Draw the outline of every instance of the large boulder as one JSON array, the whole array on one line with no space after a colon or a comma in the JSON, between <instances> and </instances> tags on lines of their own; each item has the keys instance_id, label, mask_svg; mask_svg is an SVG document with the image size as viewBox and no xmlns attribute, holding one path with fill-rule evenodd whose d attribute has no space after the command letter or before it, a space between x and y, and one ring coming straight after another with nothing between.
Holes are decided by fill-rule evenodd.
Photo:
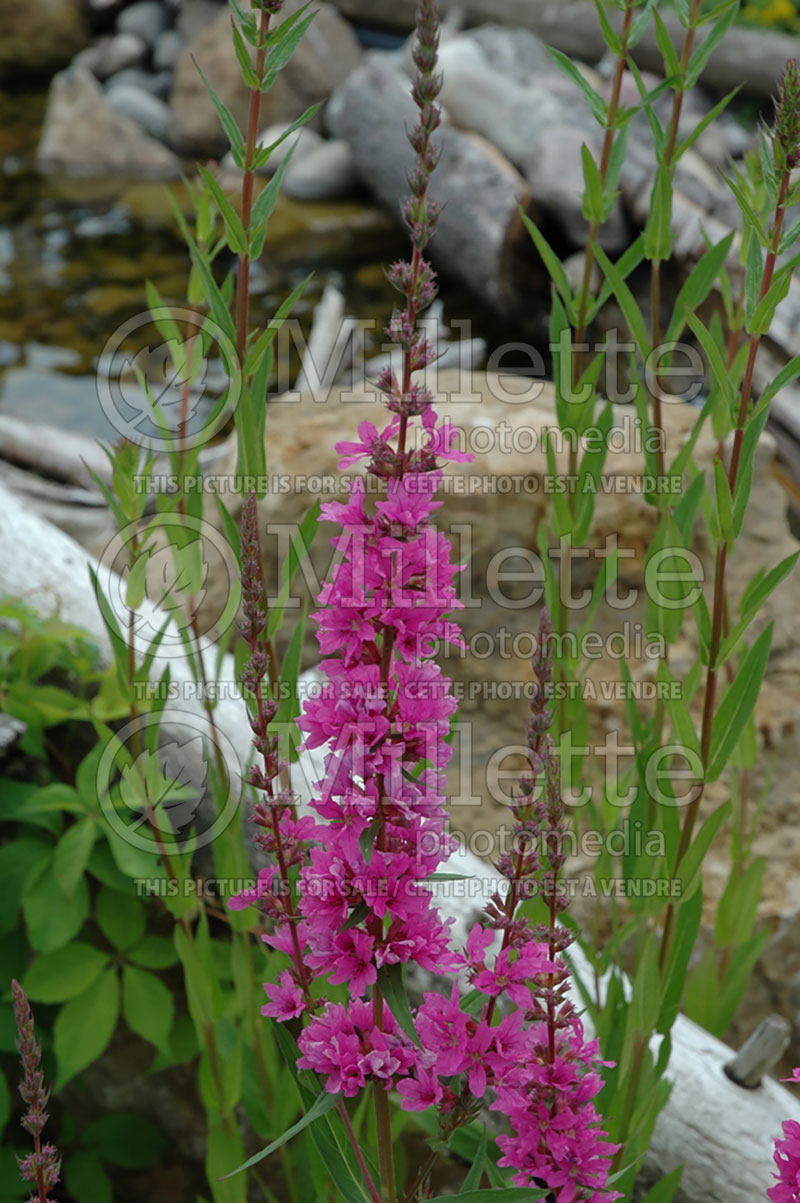
<instances>
[{"instance_id":1,"label":"large boulder","mask_svg":"<svg viewBox=\"0 0 800 1203\"><path fill-rule=\"evenodd\" d=\"M87 43L88 33L84 18L84 7L81 0L0 0L0 81L29 76L51 76L68 62Z\"/></svg>"},{"instance_id":2,"label":"large boulder","mask_svg":"<svg viewBox=\"0 0 800 1203\"><path fill-rule=\"evenodd\" d=\"M171 151L148 134L130 117L112 107L94 76L83 67L72 67L53 78L43 129L37 152L38 163L47 168L56 168L77 174L125 174L155 178L177 178L180 174L180 162Z\"/></svg>"}]
</instances>

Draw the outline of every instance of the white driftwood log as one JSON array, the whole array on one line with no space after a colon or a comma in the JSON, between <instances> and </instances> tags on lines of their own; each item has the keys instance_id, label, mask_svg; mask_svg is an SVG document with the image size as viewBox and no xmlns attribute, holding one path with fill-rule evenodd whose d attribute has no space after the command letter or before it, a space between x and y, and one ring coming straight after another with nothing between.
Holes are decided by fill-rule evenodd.
<instances>
[{"instance_id":1,"label":"white driftwood log","mask_svg":"<svg viewBox=\"0 0 800 1203\"><path fill-rule=\"evenodd\" d=\"M734 1051L680 1015L672 1032L673 1049L667 1073L674 1087L657 1125L644 1170L650 1181L683 1163L682 1203L757 1203L771 1183L772 1141L786 1118L800 1121L800 1102L776 1081L767 1077L752 1091L734 1084L723 1071ZM0 487L0 594L23 595L29 604L48 613L57 605L64 620L85 627L108 660L111 651L89 577L86 553L77 543L28 509L24 502ZM462 944L476 915L494 893L498 883L492 868L464 849L453 857L446 868L473 879L456 895L448 882L436 886L438 905L455 919L455 940ZM214 713L218 728L229 743L228 770L239 778L250 756L250 733L239 701L223 698ZM315 780L321 775L321 751L303 755L293 774L293 786L302 803L307 803ZM172 728L188 713L202 723L204 713L199 703L186 699L166 705L163 737L169 742ZM234 680L232 657L222 658L220 680ZM171 663L174 680L190 680L180 660ZM578 973L588 974L588 966L577 951L573 957ZM204 658L209 672L213 664L210 648ZM164 664L156 664L153 676L157 680ZM316 679L313 672L302 677L307 682ZM150 617L159 618L152 606Z\"/></svg>"}]
</instances>

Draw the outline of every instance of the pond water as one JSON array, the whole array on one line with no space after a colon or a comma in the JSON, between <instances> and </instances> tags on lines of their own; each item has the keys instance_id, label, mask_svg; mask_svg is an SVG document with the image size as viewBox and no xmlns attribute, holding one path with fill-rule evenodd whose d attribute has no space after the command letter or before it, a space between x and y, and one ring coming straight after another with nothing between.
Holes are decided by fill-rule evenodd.
<instances>
[{"instance_id":1,"label":"pond water","mask_svg":"<svg viewBox=\"0 0 800 1203\"><path fill-rule=\"evenodd\" d=\"M104 347L125 322L146 311L145 282L151 279L168 304L185 305L189 260L166 194L168 187L181 206L187 205L184 185L126 179L70 178L38 173L34 158L45 99L43 95L0 95L0 411L105 438L117 438L99 402L96 378ZM346 294L347 313L375 323L375 333L367 336L367 348L379 349L395 295L385 278L382 266L407 253L403 232L365 196L361 200L331 204L302 204L281 200L271 221L264 257L252 270L252 318L258 325L267 321L287 294L312 271L314 275L293 313L306 333L325 285L332 281ZM475 333L491 338L495 321L457 287L443 280L445 316L473 318Z\"/></svg>"}]
</instances>

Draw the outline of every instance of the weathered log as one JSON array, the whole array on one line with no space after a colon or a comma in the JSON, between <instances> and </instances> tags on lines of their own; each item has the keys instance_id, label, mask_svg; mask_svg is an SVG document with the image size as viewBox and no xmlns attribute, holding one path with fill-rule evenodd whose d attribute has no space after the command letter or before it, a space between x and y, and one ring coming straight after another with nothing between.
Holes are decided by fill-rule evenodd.
<instances>
[{"instance_id":1,"label":"weathered log","mask_svg":"<svg viewBox=\"0 0 800 1203\"><path fill-rule=\"evenodd\" d=\"M530 287L521 290L514 280L516 270L531 256L530 242L518 212L520 202L530 212L533 202L524 179L492 144L480 137L446 126L436 136L444 148L436 176L435 198L444 209L430 250L434 260L502 313L513 312ZM367 54L362 63L330 98L326 119L332 132L350 143L360 175L385 206L400 217L400 207L408 192L406 176L414 158L405 134L415 123L417 114L410 96L408 78L387 56Z\"/></svg>"},{"instance_id":2,"label":"weathered log","mask_svg":"<svg viewBox=\"0 0 800 1203\"><path fill-rule=\"evenodd\" d=\"M446 14L458 8L470 25L490 21L533 31L549 44L577 58L590 62L600 60L606 49L599 26L595 5L584 0L441 0L440 8ZM733 28L727 35L722 47L712 55L703 75L703 81L711 87L726 92L740 85L745 94L761 97L771 96L788 59L798 55L800 39L784 34L747 28ZM345 16L368 25L407 31L413 27L417 0L334 0L335 5ZM663 63L653 31L648 30L633 53L640 66L648 70L663 71ZM676 17L668 9L661 13L674 46L679 47L683 39L683 31ZM620 27L622 14L611 7L607 13L612 23Z\"/></svg>"}]
</instances>

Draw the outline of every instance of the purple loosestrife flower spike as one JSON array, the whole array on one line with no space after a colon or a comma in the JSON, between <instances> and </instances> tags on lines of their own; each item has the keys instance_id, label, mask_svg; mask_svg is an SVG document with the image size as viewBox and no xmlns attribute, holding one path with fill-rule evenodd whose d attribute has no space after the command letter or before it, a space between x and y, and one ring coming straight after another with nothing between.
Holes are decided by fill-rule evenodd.
<instances>
[{"instance_id":1,"label":"purple loosestrife flower spike","mask_svg":"<svg viewBox=\"0 0 800 1203\"><path fill-rule=\"evenodd\" d=\"M553 677L552 627L546 610L542 617L533 665L539 687L532 701L528 737L530 774L522 779L513 807L515 821L513 849L497 866L508 881L506 896L496 895L487 908L487 925L475 925L466 944L467 976L475 990L487 998L479 1020L462 1012L455 988L449 1002L437 994L426 995L416 1022L426 1053L412 1077L397 1086L407 1109L423 1109L432 1098L441 1103L440 1136L445 1137L453 1125L471 1118L489 1087L495 1092L490 1107L508 1116L513 1134L498 1137L502 1165L515 1168L517 1185L549 1188L557 1203L607 1203L621 1196L607 1188L610 1160L617 1147L609 1143L592 1102L601 1088L597 1042L586 1042L580 1020L567 997L568 969L561 957L570 936L555 920L563 905L557 882L563 863L564 818L548 694ZM516 909L535 883L548 906L550 921L535 928ZM500 999L506 1003L500 1024L493 1022ZM492 956L497 931L503 932L500 951Z\"/></svg>"},{"instance_id":2,"label":"purple loosestrife flower spike","mask_svg":"<svg viewBox=\"0 0 800 1203\"><path fill-rule=\"evenodd\" d=\"M48 1118L46 1108L49 1095L40 1066L41 1049L35 1038L33 1014L27 998L20 984L15 979L12 983L13 1004L17 1031L16 1044L22 1064L23 1079L19 1092L28 1109L20 1122L34 1140L34 1151L21 1160L19 1166L22 1180L36 1184L37 1193L30 1197L29 1203L52 1203L46 1193L60 1181L60 1159L54 1145L41 1143L41 1135Z\"/></svg>"}]
</instances>

